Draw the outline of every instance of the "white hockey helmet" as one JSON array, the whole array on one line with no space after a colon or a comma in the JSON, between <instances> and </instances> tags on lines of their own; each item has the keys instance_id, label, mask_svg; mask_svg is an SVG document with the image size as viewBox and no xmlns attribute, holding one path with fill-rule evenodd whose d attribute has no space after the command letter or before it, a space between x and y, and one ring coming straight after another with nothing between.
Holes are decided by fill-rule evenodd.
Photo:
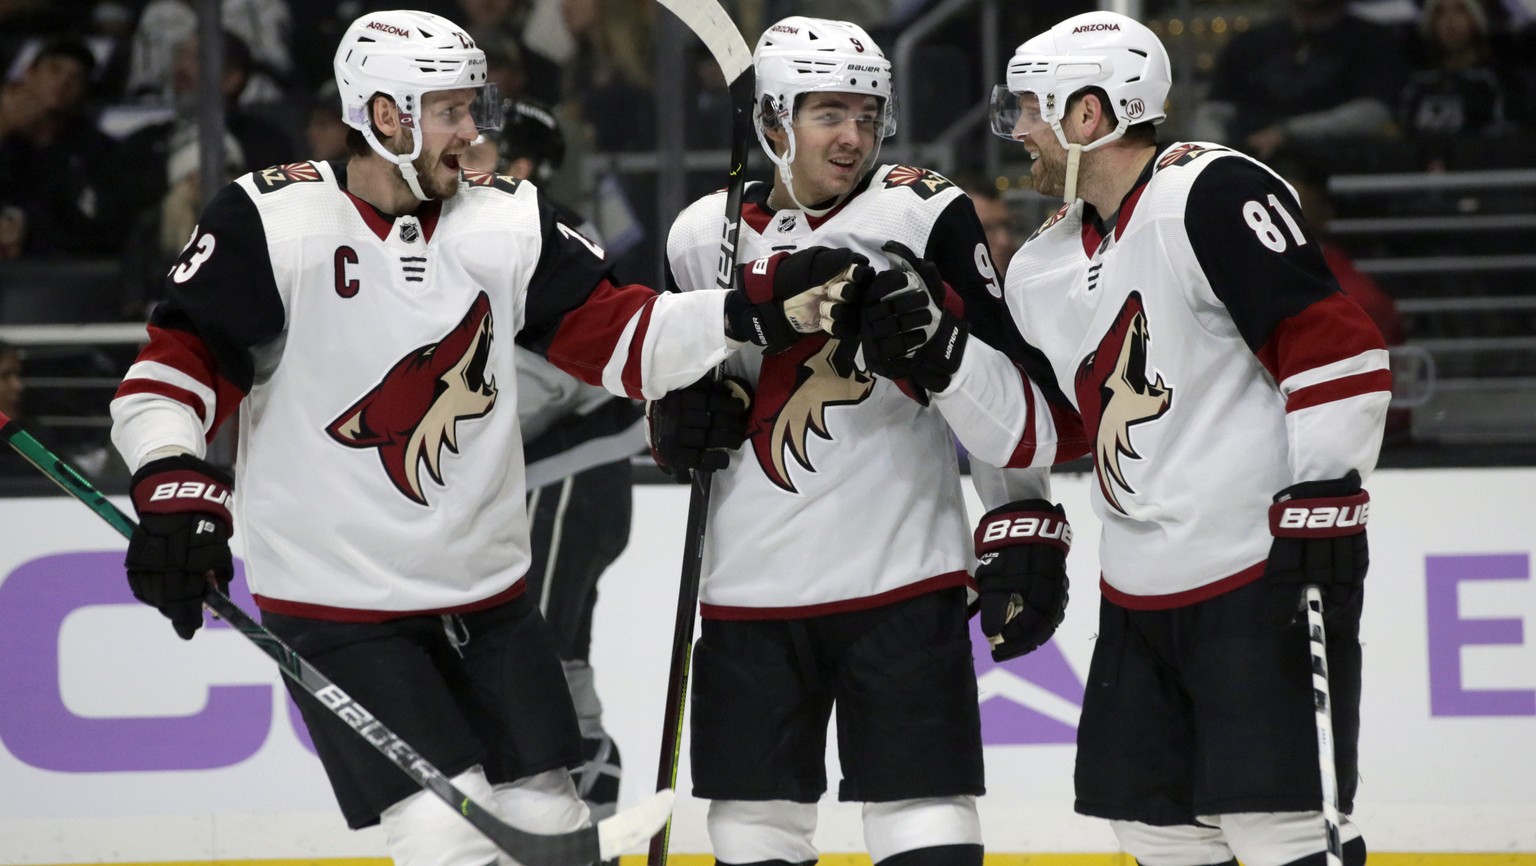
<instances>
[{"instance_id":1,"label":"white hockey helmet","mask_svg":"<svg viewBox=\"0 0 1536 866\"><path fill-rule=\"evenodd\" d=\"M332 64L342 103L344 123L360 131L375 151L396 163L417 197L424 199L410 162L420 155L422 140L418 125L423 95L427 92L471 88L478 92L471 110L478 129L500 128L500 102L496 97L494 84L488 83L486 55L466 32L448 19L429 13L406 10L372 12L355 20L343 35ZM410 154L394 154L375 137L369 111L370 102L377 93L390 97L398 108L403 126L417 131Z\"/></svg>"},{"instance_id":2,"label":"white hockey helmet","mask_svg":"<svg viewBox=\"0 0 1536 866\"><path fill-rule=\"evenodd\" d=\"M863 28L848 22L791 15L779 21L763 32L753 52L755 87L754 124L761 147L776 165L793 195L791 165L796 149L792 120L800 96L816 91L868 94L880 100L880 114L875 131L876 150L866 159L865 170L873 165L880 140L895 133L896 121L890 62ZM776 154L767 129L784 129L788 138L784 154Z\"/></svg>"},{"instance_id":3,"label":"white hockey helmet","mask_svg":"<svg viewBox=\"0 0 1536 866\"><path fill-rule=\"evenodd\" d=\"M1171 67L1167 51L1154 33L1136 20L1110 11L1095 11L1071 17L1020 45L1007 65L1006 83L993 88L990 126L996 135L1012 140L1020 112L1019 96L1032 92L1039 101L1041 119L1050 124L1063 148L1069 145L1059 122L1070 98L1087 87L1097 86L1107 94L1118 127L1106 137L1081 147L1086 152L1120 138L1131 125L1146 122L1158 123L1166 118L1165 105L1172 84Z\"/></svg>"}]
</instances>

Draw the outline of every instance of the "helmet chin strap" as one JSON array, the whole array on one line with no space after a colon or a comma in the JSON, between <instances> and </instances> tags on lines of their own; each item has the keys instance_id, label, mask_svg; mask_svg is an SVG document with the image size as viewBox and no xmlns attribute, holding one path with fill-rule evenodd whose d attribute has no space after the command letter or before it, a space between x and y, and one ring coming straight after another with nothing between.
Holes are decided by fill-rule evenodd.
<instances>
[{"instance_id":1,"label":"helmet chin strap","mask_svg":"<svg viewBox=\"0 0 1536 866\"><path fill-rule=\"evenodd\" d=\"M833 210L846 199L853 189L836 197L827 207L818 209L808 207L799 200L794 190L792 164L796 150L796 142L793 130L786 126L788 145L783 155L770 154L772 161L777 165L779 176L783 181L786 192L797 208L809 216L820 218ZM872 153L862 162L859 178L862 179L874 165L880 149L880 142L877 137Z\"/></svg>"},{"instance_id":2,"label":"helmet chin strap","mask_svg":"<svg viewBox=\"0 0 1536 866\"><path fill-rule=\"evenodd\" d=\"M1067 146L1064 191L1064 199L1066 203L1070 204L1076 201L1077 195L1077 184L1081 155L1084 147L1080 144L1074 143Z\"/></svg>"},{"instance_id":3,"label":"helmet chin strap","mask_svg":"<svg viewBox=\"0 0 1536 866\"><path fill-rule=\"evenodd\" d=\"M1121 121L1116 128L1104 136L1087 144L1070 143L1067 139L1059 118L1053 118L1050 124L1058 141L1066 151L1066 161L1063 198L1066 203L1071 204L1077 200L1077 188L1081 157L1083 153L1097 149L1122 137L1128 125L1125 121Z\"/></svg>"},{"instance_id":4,"label":"helmet chin strap","mask_svg":"<svg viewBox=\"0 0 1536 866\"><path fill-rule=\"evenodd\" d=\"M425 194L418 181L416 168L410 160L401 161L397 158L396 162L400 173L410 190L417 199L423 202L429 201L430 197Z\"/></svg>"},{"instance_id":5,"label":"helmet chin strap","mask_svg":"<svg viewBox=\"0 0 1536 866\"><path fill-rule=\"evenodd\" d=\"M375 152L394 163L403 179L412 193L419 201L426 202L431 200L421 188L413 160L420 154L421 138L412 132L412 151L408 154L395 154L377 139L371 128L364 128L363 135Z\"/></svg>"}]
</instances>

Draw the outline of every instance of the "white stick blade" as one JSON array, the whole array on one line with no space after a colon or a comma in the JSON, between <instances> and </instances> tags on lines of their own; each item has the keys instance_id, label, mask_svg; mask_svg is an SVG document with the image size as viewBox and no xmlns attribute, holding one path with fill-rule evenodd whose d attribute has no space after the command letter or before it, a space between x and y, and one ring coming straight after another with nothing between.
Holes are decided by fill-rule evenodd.
<instances>
[{"instance_id":1,"label":"white stick blade","mask_svg":"<svg viewBox=\"0 0 1536 866\"><path fill-rule=\"evenodd\" d=\"M614 859L629 850L645 843L663 828L670 817L675 797L673 789L665 789L652 795L640 803L599 822L597 826L599 837L601 860L606 861Z\"/></svg>"},{"instance_id":2,"label":"white stick blade","mask_svg":"<svg viewBox=\"0 0 1536 866\"><path fill-rule=\"evenodd\" d=\"M751 64L751 53L735 24L716 0L657 0L686 24L689 28L709 49L722 72L727 85L735 81Z\"/></svg>"}]
</instances>

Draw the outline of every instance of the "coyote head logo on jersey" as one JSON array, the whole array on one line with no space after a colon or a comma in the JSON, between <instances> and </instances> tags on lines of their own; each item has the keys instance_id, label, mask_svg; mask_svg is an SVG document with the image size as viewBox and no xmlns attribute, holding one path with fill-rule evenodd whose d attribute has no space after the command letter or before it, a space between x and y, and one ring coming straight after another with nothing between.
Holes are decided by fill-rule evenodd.
<instances>
[{"instance_id":1,"label":"coyote head logo on jersey","mask_svg":"<svg viewBox=\"0 0 1536 866\"><path fill-rule=\"evenodd\" d=\"M494 331L489 298L481 291L460 323L439 342L417 348L398 361L376 386L326 427L331 438L352 448L376 448L384 469L396 489L417 504L428 504L419 476L423 464L434 482L444 484L440 464L443 447L458 454L457 422L487 415L495 404L497 387L487 368Z\"/></svg>"},{"instance_id":2,"label":"coyote head logo on jersey","mask_svg":"<svg viewBox=\"0 0 1536 866\"><path fill-rule=\"evenodd\" d=\"M825 418L828 406L860 403L873 389L873 378L853 367L854 344L824 337L802 339L788 351L764 357L753 404L748 434L762 471L778 487L793 494L799 492L790 477L788 457L810 472L816 471L808 445L811 432L823 439L831 439Z\"/></svg>"},{"instance_id":3,"label":"coyote head logo on jersey","mask_svg":"<svg viewBox=\"0 0 1536 866\"><path fill-rule=\"evenodd\" d=\"M1083 418L1094 444L1094 461L1100 489L1110 507L1126 514L1116 493L1117 489L1134 494L1135 490L1126 479L1121 459L1143 459L1131 442L1133 426L1153 421L1165 414L1171 405L1174 390L1165 384L1160 374L1153 373L1153 381L1148 380L1148 350L1151 340L1145 311L1140 293L1132 292L1094 352L1089 354L1077 371L1075 386Z\"/></svg>"}]
</instances>

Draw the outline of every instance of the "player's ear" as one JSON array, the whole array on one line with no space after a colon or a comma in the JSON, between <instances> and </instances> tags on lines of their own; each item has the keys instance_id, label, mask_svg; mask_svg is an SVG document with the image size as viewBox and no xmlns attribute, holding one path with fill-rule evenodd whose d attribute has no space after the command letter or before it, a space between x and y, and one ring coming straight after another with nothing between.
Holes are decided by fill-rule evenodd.
<instances>
[{"instance_id":1,"label":"player's ear","mask_svg":"<svg viewBox=\"0 0 1536 866\"><path fill-rule=\"evenodd\" d=\"M1104 96L1096 91L1088 91L1079 102L1077 107L1084 129L1099 132L1108 132L1113 130L1115 126L1112 112L1108 111Z\"/></svg>"},{"instance_id":2,"label":"player's ear","mask_svg":"<svg viewBox=\"0 0 1536 866\"><path fill-rule=\"evenodd\" d=\"M369 108L374 129L378 137L382 139L394 136L400 131L400 119L398 109L393 99L378 93L369 103Z\"/></svg>"}]
</instances>

